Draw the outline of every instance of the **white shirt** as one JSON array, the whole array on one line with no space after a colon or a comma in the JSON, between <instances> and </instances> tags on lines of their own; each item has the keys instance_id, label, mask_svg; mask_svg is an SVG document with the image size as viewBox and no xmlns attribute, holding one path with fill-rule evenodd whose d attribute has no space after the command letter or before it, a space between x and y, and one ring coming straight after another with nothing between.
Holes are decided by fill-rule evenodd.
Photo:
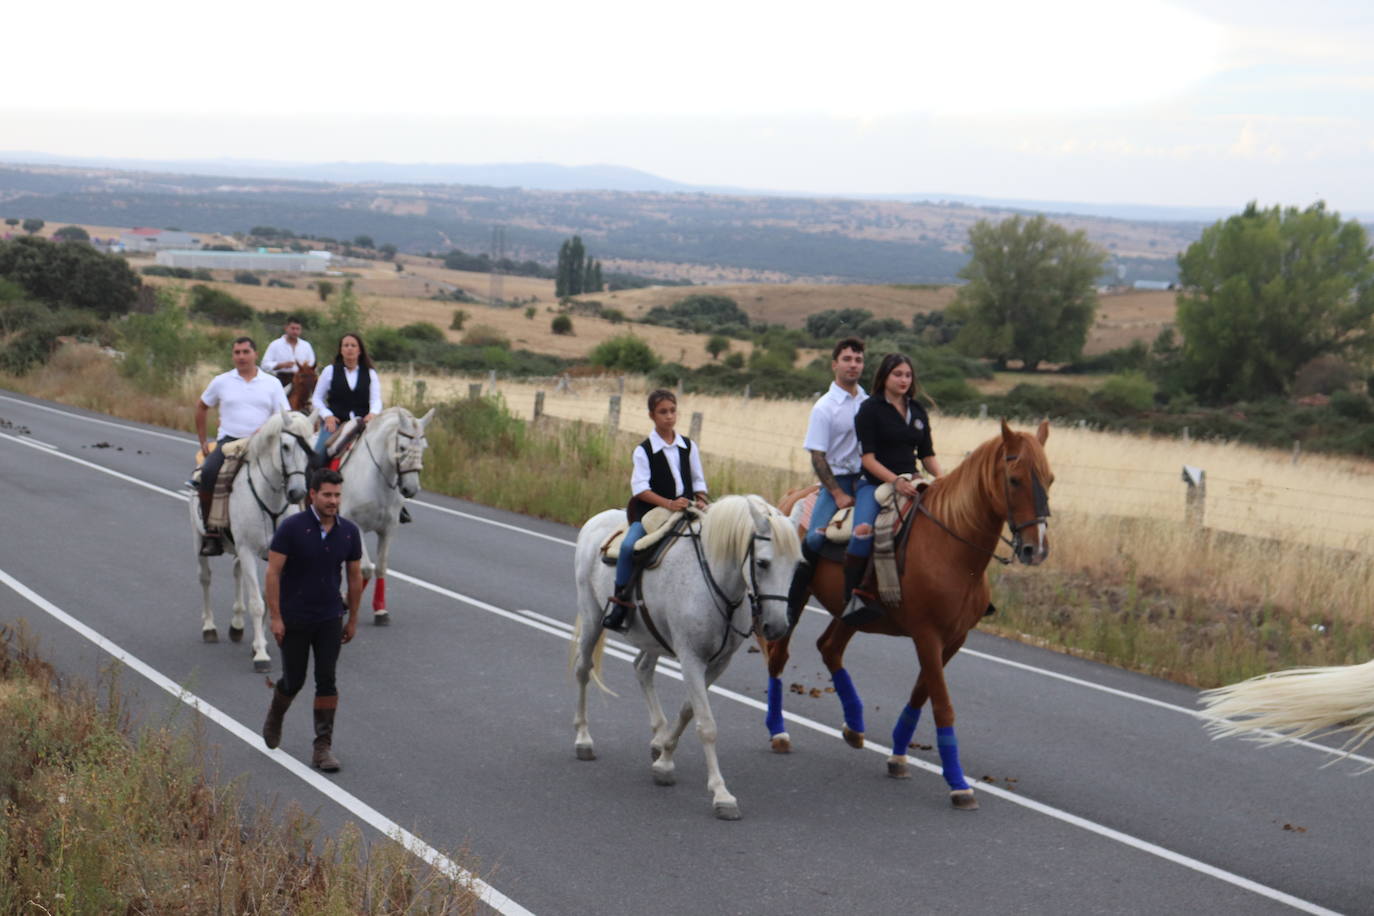
<instances>
[{"instance_id":1,"label":"white shirt","mask_svg":"<svg viewBox=\"0 0 1374 916\"><path fill-rule=\"evenodd\" d=\"M818 399L811 412L803 447L809 451L822 451L835 475L858 474L862 469L860 448L854 425L854 418L867 395L860 385L853 396L833 381L827 392Z\"/></svg>"},{"instance_id":2,"label":"white shirt","mask_svg":"<svg viewBox=\"0 0 1374 916\"><path fill-rule=\"evenodd\" d=\"M656 453L668 449L688 449L689 465L692 478L692 486L690 492L684 489L680 473L680 455L675 452L667 455L669 468L675 483L675 496L685 496L689 497L698 492L708 492L697 446L692 442L689 449L687 441L683 436L676 434L671 445L665 442L656 429L648 436L651 450ZM634 466L631 483L631 496L636 495L650 489L651 472L648 457L642 448L636 447L633 453Z\"/></svg>"},{"instance_id":3,"label":"white shirt","mask_svg":"<svg viewBox=\"0 0 1374 916\"><path fill-rule=\"evenodd\" d=\"M329 417L334 415L326 405L325 399L332 383L334 364L330 363L320 374L312 396L312 404L321 417ZM369 369L369 413L378 414L383 410L380 381L375 369ZM352 369L345 368L345 379L350 390L356 389L359 369L356 367ZM352 417L344 417L345 420Z\"/></svg>"},{"instance_id":4,"label":"white shirt","mask_svg":"<svg viewBox=\"0 0 1374 916\"><path fill-rule=\"evenodd\" d=\"M316 358L313 349L309 343L303 339L297 339L294 350L284 334L270 343L263 357L262 366L269 372L293 372L300 368L301 364L315 364ZM292 366L278 368L277 363L292 360Z\"/></svg>"},{"instance_id":5,"label":"white shirt","mask_svg":"<svg viewBox=\"0 0 1374 916\"><path fill-rule=\"evenodd\" d=\"M215 376L199 398L207 407L219 407L219 427L216 439L225 437L242 438L252 435L274 412L290 408L281 383L271 374L255 367L253 379L245 380L236 369Z\"/></svg>"}]
</instances>

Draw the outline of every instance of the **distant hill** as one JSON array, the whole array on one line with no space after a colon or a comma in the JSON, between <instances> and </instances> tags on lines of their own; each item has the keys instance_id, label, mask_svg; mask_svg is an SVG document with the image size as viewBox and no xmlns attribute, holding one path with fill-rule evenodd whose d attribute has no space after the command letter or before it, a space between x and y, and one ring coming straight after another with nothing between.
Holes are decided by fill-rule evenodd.
<instances>
[{"instance_id":1,"label":"distant hill","mask_svg":"<svg viewBox=\"0 0 1374 916\"><path fill-rule=\"evenodd\" d=\"M37 216L52 222L177 227L191 231L233 233L263 225L347 241L362 234L409 252L488 251L493 226L505 227L507 256L553 263L562 240L577 232L607 270L702 282L949 283L964 264L968 229L979 219L1000 219L1016 210L956 203L687 192L680 190L551 190L445 182L311 181L289 177L248 177L35 164L0 168L0 216ZM1125 220L1064 214L1054 218L1070 229L1081 229L1113 256L1112 271L1126 281L1175 279L1175 255L1199 236L1204 223ZM637 173L605 167L628 181ZM536 171L562 167L528 166Z\"/></svg>"}]
</instances>

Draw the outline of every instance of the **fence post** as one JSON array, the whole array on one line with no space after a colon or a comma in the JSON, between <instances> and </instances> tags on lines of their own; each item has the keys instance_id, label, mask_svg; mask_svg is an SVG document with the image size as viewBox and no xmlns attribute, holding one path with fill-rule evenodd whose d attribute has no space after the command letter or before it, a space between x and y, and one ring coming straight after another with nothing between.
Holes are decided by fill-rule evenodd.
<instances>
[{"instance_id":1,"label":"fence post","mask_svg":"<svg viewBox=\"0 0 1374 916\"><path fill-rule=\"evenodd\" d=\"M616 432L619 428L621 401L621 395L611 395L609 401L609 407L607 423L608 429L612 432Z\"/></svg>"},{"instance_id":2,"label":"fence post","mask_svg":"<svg viewBox=\"0 0 1374 916\"><path fill-rule=\"evenodd\" d=\"M751 384L747 383L744 392L743 398L748 401L751 397Z\"/></svg>"},{"instance_id":3,"label":"fence post","mask_svg":"<svg viewBox=\"0 0 1374 916\"><path fill-rule=\"evenodd\" d=\"M618 376L618 394L624 395L625 385L625 375Z\"/></svg>"},{"instance_id":4,"label":"fence post","mask_svg":"<svg viewBox=\"0 0 1374 916\"><path fill-rule=\"evenodd\" d=\"M691 416L690 425L689 438L694 441L700 446L700 439L703 420L703 414L700 412L693 412Z\"/></svg>"},{"instance_id":5,"label":"fence post","mask_svg":"<svg viewBox=\"0 0 1374 916\"><path fill-rule=\"evenodd\" d=\"M488 392L494 395L496 392L496 370L492 369L489 373L488 382Z\"/></svg>"},{"instance_id":6,"label":"fence post","mask_svg":"<svg viewBox=\"0 0 1374 916\"><path fill-rule=\"evenodd\" d=\"M987 403L980 404L978 419L985 420L988 414L987 407Z\"/></svg>"},{"instance_id":7,"label":"fence post","mask_svg":"<svg viewBox=\"0 0 1374 916\"><path fill-rule=\"evenodd\" d=\"M535 393L533 418L537 422L544 413L544 401L545 395L544 391L540 390Z\"/></svg>"},{"instance_id":8,"label":"fence post","mask_svg":"<svg viewBox=\"0 0 1374 916\"><path fill-rule=\"evenodd\" d=\"M1182 429L1182 441L1185 445L1190 443L1190 432L1188 426L1184 426Z\"/></svg>"},{"instance_id":9,"label":"fence post","mask_svg":"<svg viewBox=\"0 0 1374 916\"><path fill-rule=\"evenodd\" d=\"M473 400L479 399L481 397L482 387L482 383L470 383L468 387L469 393L469 398Z\"/></svg>"},{"instance_id":10,"label":"fence post","mask_svg":"<svg viewBox=\"0 0 1374 916\"><path fill-rule=\"evenodd\" d=\"M1204 469L1186 465L1182 469L1182 479L1188 486L1185 503L1185 521L1194 527L1199 528L1203 527L1205 518L1206 481Z\"/></svg>"},{"instance_id":11,"label":"fence post","mask_svg":"<svg viewBox=\"0 0 1374 916\"><path fill-rule=\"evenodd\" d=\"M427 389L427 382L423 379L414 379L414 389L415 401L419 404L424 403Z\"/></svg>"},{"instance_id":12,"label":"fence post","mask_svg":"<svg viewBox=\"0 0 1374 916\"><path fill-rule=\"evenodd\" d=\"M1295 466L1299 463L1301 452L1301 445L1300 440L1294 440L1291 462Z\"/></svg>"}]
</instances>

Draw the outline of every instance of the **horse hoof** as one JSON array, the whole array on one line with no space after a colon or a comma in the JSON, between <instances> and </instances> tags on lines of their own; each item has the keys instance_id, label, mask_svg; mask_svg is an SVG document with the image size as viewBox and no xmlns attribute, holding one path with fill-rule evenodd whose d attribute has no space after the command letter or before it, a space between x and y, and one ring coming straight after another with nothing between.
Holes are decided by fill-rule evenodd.
<instances>
[{"instance_id":1,"label":"horse hoof","mask_svg":"<svg viewBox=\"0 0 1374 916\"><path fill-rule=\"evenodd\" d=\"M214 629L202 630L202 638L204 643L217 643L219 640L217 630Z\"/></svg>"},{"instance_id":2,"label":"horse hoof","mask_svg":"<svg viewBox=\"0 0 1374 916\"><path fill-rule=\"evenodd\" d=\"M911 779L910 769L907 763L903 761L895 761L889 760L887 763L887 775L892 778L897 779Z\"/></svg>"},{"instance_id":3,"label":"horse hoof","mask_svg":"<svg viewBox=\"0 0 1374 916\"><path fill-rule=\"evenodd\" d=\"M966 789L964 790L955 790L950 793L951 801L954 808L958 810L976 810L980 807L972 789Z\"/></svg>"},{"instance_id":4,"label":"horse hoof","mask_svg":"<svg viewBox=\"0 0 1374 916\"><path fill-rule=\"evenodd\" d=\"M862 749L864 746L864 736L862 732L856 732L846 725L843 730L843 737L846 743L851 747L857 749Z\"/></svg>"},{"instance_id":5,"label":"horse hoof","mask_svg":"<svg viewBox=\"0 0 1374 916\"><path fill-rule=\"evenodd\" d=\"M676 782L675 772L671 770L666 771L662 770L654 769L653 774L654 783L659 786L673 786Z\"/></svg>"},{"instance_id":6,"label":"horse hoof","mask_svg":"<svg viewBox=\"0 0 1374 916\"><path fill-rule=\"evenodd\" d=\"M578 760L590 761L596 759L596 755L592 746L584 746L580 745L575 748L576 756Z\"/></svg>"},{"instance_id":7,"label":"horse hoof","mask_svg":"<svg viewBox=\"0 0 1374 916\"><path fill-rule=\"evenodd\" d=\"M255 660L253 664L255 673L268 673L270 670L270 661L266 660Z\"/></svg>"},{"instance_id":8,"label":"horse hoof","mask_svg":"<svg viewBox=\"0 0 1374 916\"><path fill-rule=\"evenodd\" d=\"M241 642L244 635L244 629L242 628L231 626L229 630L229 636L231 640L236 643Z\"/></svg>"},{"instance_id":9,"label":"horse hoof","mask_svg":"<svg viewBox=\"0 0 1374 916\"><path fill-rule=\"evenodd\" d=\"M739 820L741 817L740 809L738 803L730 802L718 802L713 805L714 814L716 818L724 820Z\"/></svg>"},{"instance_id":10,"label":"horse hoof","mask_svg":"<svg viewBox=\"0 0 1374 916\"><path fill-rule=\"evenodd\" d=\"M789 753L793 750L789 735L785 732L772 736L770 744L773 752L783 754Z\"/></svg>"},{"instance_id":11,"label":"horse hoof","mask_svg":"<svg viewBox=\"0 0 1374 916\"><path fill-rule=\"evenodd\" d=\"M381 611L374 613L373 622L375 626L386 626L390 625L391 621L388 611Z\"/></svg>"}]
</instances>

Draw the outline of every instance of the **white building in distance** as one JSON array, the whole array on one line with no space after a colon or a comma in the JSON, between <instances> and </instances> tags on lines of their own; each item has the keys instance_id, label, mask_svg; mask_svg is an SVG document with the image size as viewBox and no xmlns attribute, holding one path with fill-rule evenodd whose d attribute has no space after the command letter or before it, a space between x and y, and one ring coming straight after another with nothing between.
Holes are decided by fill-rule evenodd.
<instances>
[{"instance_id":1,"label":"white building in distance","mask_svg":"<svg viewBox=\"0 0 1374 916\"><path fill-rule=\"evenodd\" d=\"M191 233L175 230L165 230L143 227L137 227L128 231L122 232L119 239L119 244L126 252L139 252L158 251L166 249L197 249L203 244L201 239Z\"/></svg>"},{"instance_id":2,"label":"white building in distance","mask_svg":"<svg viewBox=\"0 0 1374 916\"><path fill-rule=\"evenodd\" d=\"M304 253L279 253L256 251L162 250L157 253L156 264L180 268L220 270L276 271L306 273L323 273L331 269L330 253L325 251L312 251Z\"/></svg>"}]
</instances>

